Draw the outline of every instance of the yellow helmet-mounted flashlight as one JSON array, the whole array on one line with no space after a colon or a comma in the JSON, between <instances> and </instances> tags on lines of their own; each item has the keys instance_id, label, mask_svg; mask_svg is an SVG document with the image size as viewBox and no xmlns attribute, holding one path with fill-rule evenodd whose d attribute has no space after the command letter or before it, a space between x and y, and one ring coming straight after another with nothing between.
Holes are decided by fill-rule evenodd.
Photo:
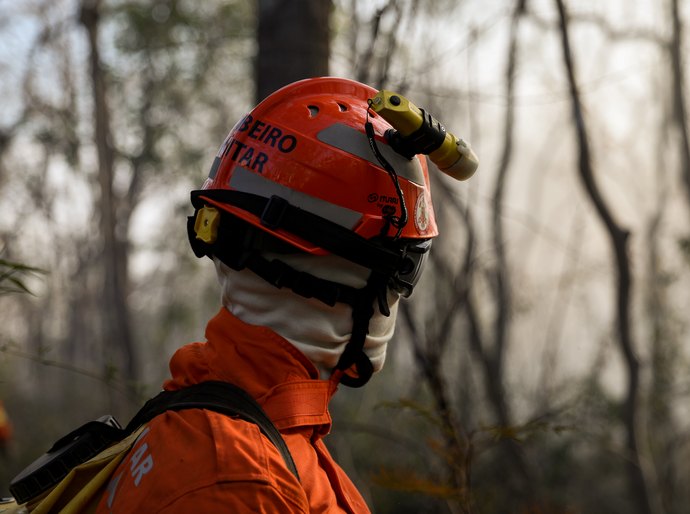
<instances>
[{"instance_id":1,"label":"yellow helmet-mounted flashlight","mask_svg":"<svg viewBox=\"0 0 690 514\"><path fill-rule=\"evenodd\" d=\"M447 131L445 127L428 113L416 106L402 95L386 90L382 90L370 100L371 109L377 113L393 126L394 130L389 130L386 136L395 151L409 158L419 154L428 155L431 161L444 173L458 180L465 180L471 177L478 167L478 158L466 142Z\"/></svg>"}]
</instances>

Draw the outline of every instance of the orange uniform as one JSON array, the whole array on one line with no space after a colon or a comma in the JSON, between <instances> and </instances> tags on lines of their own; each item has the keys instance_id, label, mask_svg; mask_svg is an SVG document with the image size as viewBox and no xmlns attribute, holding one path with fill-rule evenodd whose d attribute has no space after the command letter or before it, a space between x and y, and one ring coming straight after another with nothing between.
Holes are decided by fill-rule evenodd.
<instances>
[{"instance_id":1,"label":"orange uniform","mask_svg":"<svg viewBox=\"0 0 690 514\"><path fill-rule=\"evenodd\" d=\"M207 325L206 343L192 343L177 350L170 363L172 378L163 385L167 391L209 380L227 381L241 387L257 400L283 436L295 461L300 477L300 482L288 470L280 453L254 424L207 410L195 409L176 412L169 411L151 421L114 474L97 510L98 514L179 513L369 513L368 508L356 488L331 457L321 438L330 431L331 419L326 405L336 389L335 381L318 380L318 371L308 358L287 341L268 328L246 324L223 308Z\"/></svg>"}]
</instances>

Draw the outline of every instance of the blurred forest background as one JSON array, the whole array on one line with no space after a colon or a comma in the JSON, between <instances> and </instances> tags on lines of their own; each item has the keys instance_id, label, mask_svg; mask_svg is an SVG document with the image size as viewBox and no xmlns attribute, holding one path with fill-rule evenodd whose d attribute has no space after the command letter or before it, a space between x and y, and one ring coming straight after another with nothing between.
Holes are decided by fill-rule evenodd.
<instances>
[{"instance_id":1,"label":"blurred forest background","mask_svg":"<svg viewBox=\"0 0 690 514\"><path fill-rule=\"evenodd\" d=\"M376 513L687 513L690 502L690 369L688 312L690 283L690 152L686 103L690 4L676 0L203 0L0 0L0 393L15 433L0 455L0 493L6 494L8 481L56 439L79 424L109 412L125 422L147 396L154 394L167 374L167 360L179 345L203 339L203 326L221 305L212 264L195 258L187 245L185 229L189 191L200 185L226 132L255 102L280 85L304 76L334 74L402 92L472 144L481 161L478 175L463 184L434 173L433 194L441 231L421 285L402 310L386 367L363 391L342 389L333 402L334 431L326 441Z\"/></svg>"}]
</instances>

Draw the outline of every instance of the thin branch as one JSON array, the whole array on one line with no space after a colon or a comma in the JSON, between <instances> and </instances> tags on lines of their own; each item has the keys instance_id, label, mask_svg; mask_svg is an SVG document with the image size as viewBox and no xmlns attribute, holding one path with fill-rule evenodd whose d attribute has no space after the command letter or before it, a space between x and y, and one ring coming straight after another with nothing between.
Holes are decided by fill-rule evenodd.
<instances>
[{"instance_id":1,"label":"thin branch","mask_svg":"<svg viewBox=\"0 0 690 514\"><path fill-rule=\"evenodd\" d=\"M374 59L374 55L378 40L381 35L381 21L388 10L396 8L396 0L389 0L385 5L377 10L371 22L371 32L369 44L367 46L367 50L359 64L356 77L359 82L367 83L370 82L371 77L370 73L372 69L372 62Z\"/></svg>"},{"instance_id":2,"label":"thin branch","mask_svg":"<svg viewBox=\"0 0 690 514\"><path fill-rule=\"evenodd\" d=\"M445 450L447 468L450 474L453 488L458 499L458 506L463 514L470 514L474 513L471 485L471 477L472 445L469 437L455 418L448 394L449 388L443 376L441 369L441 355L438 345L434 345L435 337L429 337L423 339L407 304L403 302L401 310L402 317L408 326L413 344L413 350L416 362L422 368L422 374L430 389L434 402L435 412L439 419Z\"/></svg>"},{"instance_id":3,"label":"thin branch","mask_svg":"<svg viewBox=\"0 0 690 514\"><path fill-rule=\"evenodd\" d=\"M572 24L586 24L596 26L602 34L612 41L619 42L642 42L651 43L663 47L668 46L668 41L661 35L652 30L644 28L628 28L622 29L613 27L605 17L599 14L593 13L569 13L569 22ZM552 21L542 17L534 12L530 12L529 19L542 29L551 30L559 30L559 20Z\"/></svg>"},{"instance_id":4,"label":"thin branch","mask_svg":"<svg viewBox=\"0 0 690 514\"><path fill-rule=\"evenodd\" d=\"M0 345L0 353L9 356L15 357L37 363L43 366L64 370L102 383L120 394L125 398L135 403L141 401L142 395L136 392L136 388L130 383L117 378L117 370L113 368L109 368L100 373L77 366L73 364L45 357L44 355L30 353L13 348L8 344Z\"/></svg>"},{"instance_id":5,"label":"thin branch","mask_svg":"<svg viewBox=\"0 0 690 514\"><path fill-rule=\"evenodd\" d=\"M690 205L690 132L687 120L687 108L685 99L683 47L683 29L679 11L679 0L671 0L672 41L669 47L672 69L673 105L674 121L680 136L679 145L679 151L681 158L681 175L688 203Z\"/></svg>"},{"instance_id":6,"label":"thin branch","mask_svg":"<svg viewBox=\"0 0 690 514\"><path fill-rule=\"evenodd\" d=\"M640 448L638 420L639 414L640 367L635 351L631 328L631 297L633 281L628 253L629 232L616 222L598 187L594 172L586 124L577 84L569 34L569 20L563 0L555 0L560 20L563 61L571 96L573 122L575 127L579 153L578 168L581 181L609 237L612 252L614 256L616 279L616 303L618 344L625 361L628 380L623 415L623 420L627 438L626 447L628 454L628 472L630 492L641 514L651 514L659 511L653 507L648 481L644 471Z\"/></svg>"}]
</instances>

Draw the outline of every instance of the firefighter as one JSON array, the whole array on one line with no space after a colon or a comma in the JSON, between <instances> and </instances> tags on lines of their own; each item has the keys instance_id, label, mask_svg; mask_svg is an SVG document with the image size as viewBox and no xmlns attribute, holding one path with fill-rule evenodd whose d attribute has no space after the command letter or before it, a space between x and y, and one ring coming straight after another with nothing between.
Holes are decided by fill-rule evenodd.
<instances>
[{"instance_id":1,"label":"firefighter","mask_svg":"<svg viewBox=\"0 0 690 514\"><path fill-rule=\"evenodd\" d=\"M363 84L339 78L315 78L290 84L268 97L235 125L221 146L203 186L190 195L195 212L188 221L189 240L197 257L211 257L220 283L222 306L206 327L205 341L181 347L170 360L171 378L164 383L165 390L176 390L208 380L225 381L239 386L255 398L283 436L299 474L291 474L276 447L251 423L200 408L165 413L151 421L112 477L98 507L98 513L169 512L220 513L369 513L361 494L330 455L322 439L332 428L327 404L339 386L362 387L384 364L387 344L392 337L400 298L409 296L418 281L433 239L437 234L425 157L405 154L390 145L391 125L371 107L377 91Z\"/></svg>"}]
</instances>

